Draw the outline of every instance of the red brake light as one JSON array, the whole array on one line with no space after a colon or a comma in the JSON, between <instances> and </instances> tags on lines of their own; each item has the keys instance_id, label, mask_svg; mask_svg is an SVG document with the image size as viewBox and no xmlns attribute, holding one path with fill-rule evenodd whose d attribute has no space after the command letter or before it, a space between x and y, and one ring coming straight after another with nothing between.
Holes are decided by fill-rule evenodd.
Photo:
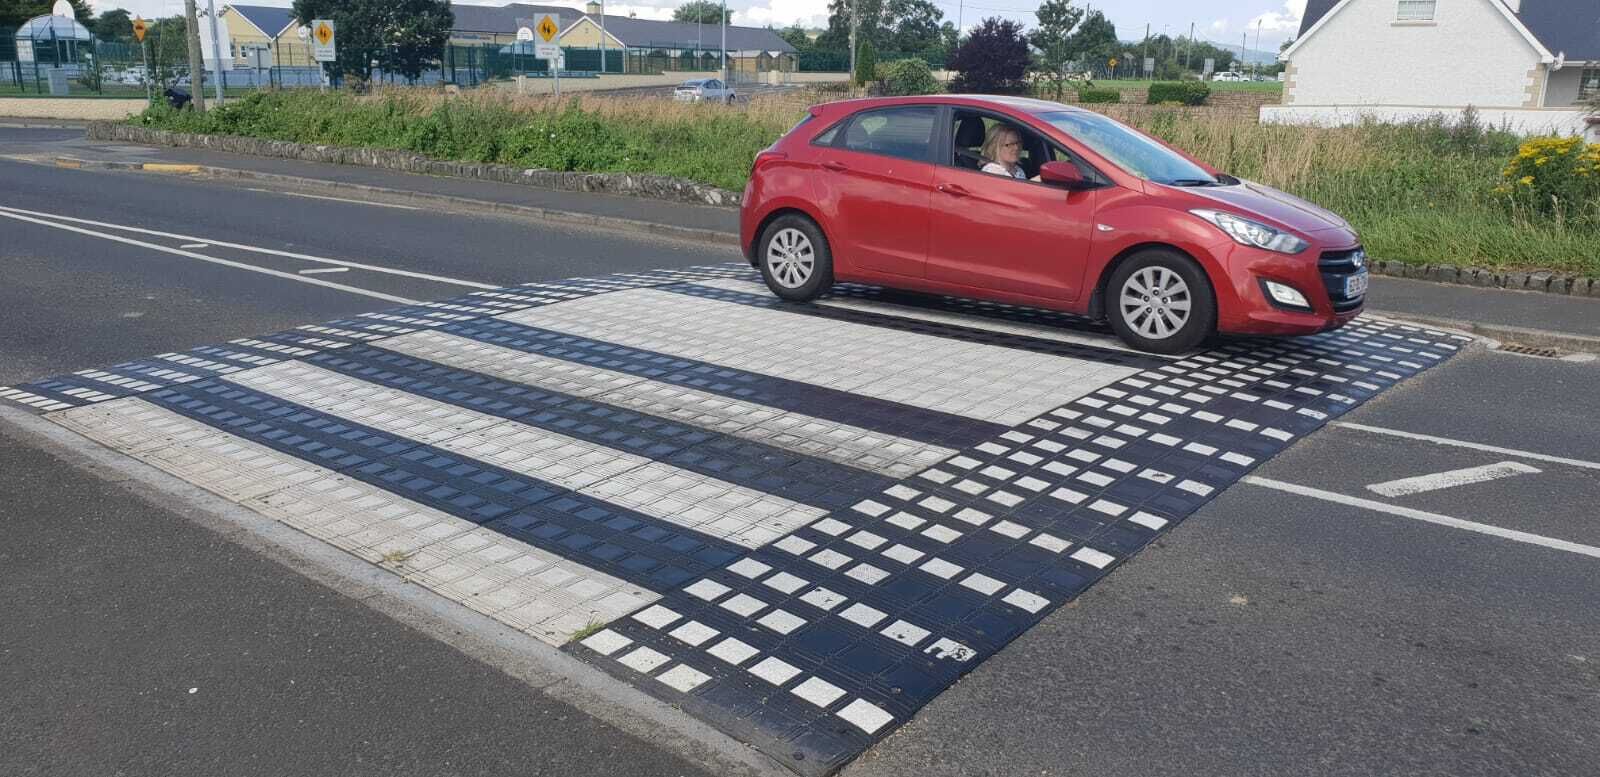
<instances>
[{"instance_id":1,"label":"red brake light","mask_svg":"<svg viewBox=\"0 0 1600 777\"><path fill-rule=\"evenodd\" d=\"M770 162L783 160L788 158L788 154L785 152L768 149L758 153L754 161L753 168L759 168L764 164Z\"/></svg>"}]
</instances>

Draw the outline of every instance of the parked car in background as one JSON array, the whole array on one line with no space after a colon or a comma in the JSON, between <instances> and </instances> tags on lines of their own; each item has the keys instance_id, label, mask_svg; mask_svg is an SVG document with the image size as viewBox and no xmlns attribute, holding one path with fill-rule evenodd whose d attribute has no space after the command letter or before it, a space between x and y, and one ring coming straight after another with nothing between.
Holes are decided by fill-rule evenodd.
<instances>
[{"instance_id":1,"label":"parked car in background","mask_svg":"<svg viewBox=\"0 0 1600 777\"><path fill-rule=\"evenodd\" d=\"M1216 73L1212 76L1212 80L1216 82L1238 82L1247 80L1245 76L1239 73L1231 71L1222 71Z\"/></svg>"},{"instance_id":2,"label":"parked car in background","mask_svg":"<svg viewBox=\"0 0 1600 777\"><path fill-rule=\"evenodd\" d=\"M1340 327L1361 313L1368 281L1364 249L1346 220L1305 200L1257 183L1236 179L1102 114L1052 102L1014 97L924 96L854 100L814 106L802 123L757 156L741 202L741 248L777 297L793 301L815 300L840 281L1060 310L1107 322L1122 339L1136 348L1167 354L1189 350L1216 332L1261 335L1310 334ZM1016 162L1012 176L986 171L982 146Z\"/></svg>"},{"instance_id":3,"label":"parked car in background","mask_svg":"<svg viewBox=\"0 0 1600 777\"><path fill-rule=\"evenodd\" d=\"M730 105L737 97L731 86L717 78L685 81L674 89L674 99L678 101L695 102L719 102Z\"/></svg>"}]
</instances>

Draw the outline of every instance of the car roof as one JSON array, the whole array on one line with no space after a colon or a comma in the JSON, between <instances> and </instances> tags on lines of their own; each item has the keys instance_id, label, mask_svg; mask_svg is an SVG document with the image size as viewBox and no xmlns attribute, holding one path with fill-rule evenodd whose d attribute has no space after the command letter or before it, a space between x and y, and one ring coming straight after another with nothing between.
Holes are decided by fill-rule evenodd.
<instances>
[{"instance_id":1,"label":"car roof","mask_svg":"<svg viewBox=\"0 0 1600 777\"><path fill-rule=\"evenodd\" d=\"M899 97L875 97L836 101L815 106L815 110L819 111L852 113L862 109L900 105L950 105L964 107L1009 109L1013 111L1031 114L1063 112L1090 112L1082 108L1056 102L1031 98L999 95L973 94L954 94Z\"/></svg>"}]
</instances>

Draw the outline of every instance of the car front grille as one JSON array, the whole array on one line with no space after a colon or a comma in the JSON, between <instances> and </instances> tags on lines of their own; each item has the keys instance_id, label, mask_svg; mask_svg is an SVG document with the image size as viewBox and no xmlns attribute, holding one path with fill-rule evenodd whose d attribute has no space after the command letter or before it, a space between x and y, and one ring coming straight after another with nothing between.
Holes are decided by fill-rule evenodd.
<instances>
[{"instance_id":1,"label":"car front grille","mask_svg":"<svg viewBox=\"0 0 1600 777\"><path fill-rule=\"evenodd\" d=\"M1333 309L1337 312L1347 312L1361 306L1364 301L1364 295L1347 297L1344 293L1346 278L1366 269L1366 259L1364 251L1361 247L1351 249L1324 252L1320 255L1318 265Z\"/></svg>"}]
</instances>

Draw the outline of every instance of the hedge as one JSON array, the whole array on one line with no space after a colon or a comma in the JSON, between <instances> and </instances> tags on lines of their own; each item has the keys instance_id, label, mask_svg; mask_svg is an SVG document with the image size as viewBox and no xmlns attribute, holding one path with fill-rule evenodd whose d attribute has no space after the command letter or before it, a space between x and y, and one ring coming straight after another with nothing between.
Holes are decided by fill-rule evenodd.
<instances>
[{"instance_id":1,"label":"hedge","mask_svg":"<svg viewBox=\"0 0 1600 777\"><path fill-rule=\"evenodd\" d=\"M1202 81L1183 81L1179 82L1153 82L1149 88L1147 101L1150 105L1172 102L1184 105L1195 106L1204 104L1210 93L1210 87Z\"/></svg>"},{"instance_id":2,"label":"hedge","mask_svg":"<svg viewBox=\"0 0 1600 777\"><path fill-rule=\"evenodd\" d=\"M1113 89L1105 89L1086 88L1077 90L1078 100L1082 103L1118 103L1122 100L1120 91Z\"/></svg>"}]
</instances>

